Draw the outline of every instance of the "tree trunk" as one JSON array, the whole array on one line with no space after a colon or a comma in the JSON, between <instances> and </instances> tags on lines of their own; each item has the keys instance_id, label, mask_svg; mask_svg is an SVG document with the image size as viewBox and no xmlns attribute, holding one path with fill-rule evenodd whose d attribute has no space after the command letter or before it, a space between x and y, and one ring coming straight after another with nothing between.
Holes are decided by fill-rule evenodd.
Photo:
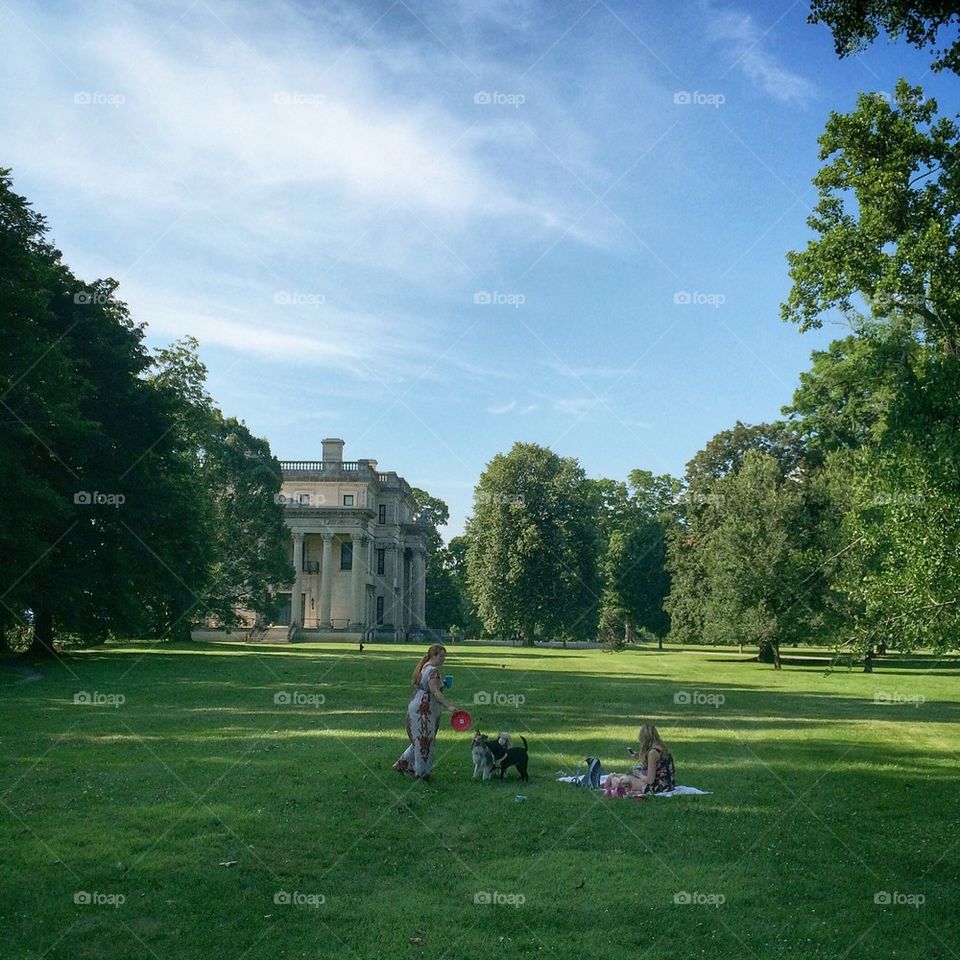
<instances>
[{"instance_id":1,"label":"tree trunk","mask_svg":"<svg viewBox=\"0 0 960 960\"><path fill-rule=\"evenodd\" d=\"M54 657L58 656L53 640L53 618L52 611L46 607L37 607L35 611L32 642L26 653L32 657Z\"/></svg>"},{"instance_id":2,"label":"tree trunk","mask_svg":"<svg viewBox=\"0 0 960 960\"><path fill-rule=\"evenodd\" d=\"M662 651L663 649L663 638L662 636L658 636L658 650Z\"/></svg>"},{"instance_id":3,"label":"tree trunk","mask_svg":"<svg viewBox=\"0 0 960 960\"><path fill-rule=\"evenodd\" d=\"M535 644L533 628L525 628L523 635L523 641L522 645L525 647L533 647Z\"/></svg>"},{"instance_id":4,"label":"tree trunk","mask_svg":"<svg viewBox=\"0 0 960 960\"><path fill-rule=\"evenodd\" d=\"M628 644L632 644L634 637L634 630L632 622L629 620L625 620L625 642Z\"/></svg>"},{"instance_id":5,"label":"tree trunk","mask_svg":"<svg viewBox=\"0 0 960 960\"><path fill-rule=\"evenodd\" d=\"M772 648L774 667L775 670L781 670L781 665L779 643L772 643Z\"/></svg>"}]
</instances>

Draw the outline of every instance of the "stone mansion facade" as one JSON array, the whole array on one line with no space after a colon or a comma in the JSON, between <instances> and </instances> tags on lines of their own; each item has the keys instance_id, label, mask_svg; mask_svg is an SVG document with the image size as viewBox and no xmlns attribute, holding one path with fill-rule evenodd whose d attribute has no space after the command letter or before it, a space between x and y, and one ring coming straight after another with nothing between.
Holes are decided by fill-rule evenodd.
<instances>
[{"instance_id":1,"label":"stone mansion facade","mask_svg":"<svg viewBox=\"0 0 960 960\"><path fill-rule=\"evenodd\" d=\"M285 520L291 536L291 558L296 577L291 589L279 593L284 608L278 621L296 628L388 633L396 637L425 627L426 528L415 518L417 509L409 483L394 472L379 472L376 460L343 461L344 440L333 438L323 440L321 461L281 461L282 475L281 499L285 506Z\"/></svg>"}]
</instances>

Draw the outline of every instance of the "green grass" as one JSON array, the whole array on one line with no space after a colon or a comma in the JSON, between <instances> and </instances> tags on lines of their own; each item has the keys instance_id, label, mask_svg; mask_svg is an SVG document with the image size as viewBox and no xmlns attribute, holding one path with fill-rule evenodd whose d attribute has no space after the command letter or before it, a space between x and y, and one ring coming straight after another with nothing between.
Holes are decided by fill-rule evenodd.
<instances>
[{"instance_id":1,"label":"green grass","mask_svg":"<svg viewBox=\"0 0 960 960\"><path fill-rule=\"evenodd\" d=\"M530 741L532 782L471 782L469 736L441 727L438 763L430 785L405 780L389 768L405 744L403 721L409 675L420 649L400 646L297 645L293 647L196 644L101 647L39 668L41 680L0 671L0 918L4 958L201 958L205 960L337 957L497 958L530 956L619 958L950 957L958 940L957 671L949 664L887 657L873 674L795 667L778 672L728 651L603 652L469 646L452 648L443 671L455 675L451 696L490 729L523 733ZM607 769L627 769L626 748L642 718L652 718L675 751L679 782L714 791L710 796L638 801L610 799L553 781L588 755L600 755ZM479 690L524 697L521 706L480 707L472 699ZM277 692L325 696L321 706L275 704ZM125 698L120 706L74 704L80 691ZM319 905L274 903L280 891L324 899ZM874 903L881 892L924 899L920 905ZM74 903L81 891L125 902ZM475 904L475 895L496 893L511 903ZM675 904L682 892L711 903ZM876 704L878 692L902 703Z\"/></svg>"}]
</instances>

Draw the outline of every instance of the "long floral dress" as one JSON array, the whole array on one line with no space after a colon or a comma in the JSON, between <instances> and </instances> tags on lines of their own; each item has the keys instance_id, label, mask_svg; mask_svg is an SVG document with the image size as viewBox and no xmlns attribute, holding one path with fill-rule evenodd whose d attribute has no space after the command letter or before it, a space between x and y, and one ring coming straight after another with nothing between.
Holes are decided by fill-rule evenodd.
<instances>
[{"instance_id":1,"label":"long floral dress","mask_svg":"<svg viewBox=\"0 0 960 960\"><path fill-rule=\"evenodd\" d=\"M441 704L431 694L429 684L431 676L439 673L435 666L428 664L423 668L418 686L407 708L406 731L411 743L394 765L396 769L420 778L430 776L435 760L435 744L441 711Z\"/></svg>"}]
</instances>

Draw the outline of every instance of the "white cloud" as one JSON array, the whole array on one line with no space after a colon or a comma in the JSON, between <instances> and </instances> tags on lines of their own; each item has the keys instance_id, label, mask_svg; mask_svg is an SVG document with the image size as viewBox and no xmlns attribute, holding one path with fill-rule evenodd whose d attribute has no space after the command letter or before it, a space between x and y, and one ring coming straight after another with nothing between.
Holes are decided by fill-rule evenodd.
<instances>
[{"instance_id":1,"label":"white cloud","mask_svg":"<svg viewBox=\"0 0 960 960\"><path fill-rule=\"evenodd\" d=\"M710 16L710 25L720 42L726 47L731 62L730 69L737 68L753 83L775 99L785 102L802 102L810 98L815 92L815 87L810 81L781 64L775 56L764 47L769 31L762 32L750 14L732 9L714 10L706 3L706 8Z\"/></svg>"}]
</instances>

